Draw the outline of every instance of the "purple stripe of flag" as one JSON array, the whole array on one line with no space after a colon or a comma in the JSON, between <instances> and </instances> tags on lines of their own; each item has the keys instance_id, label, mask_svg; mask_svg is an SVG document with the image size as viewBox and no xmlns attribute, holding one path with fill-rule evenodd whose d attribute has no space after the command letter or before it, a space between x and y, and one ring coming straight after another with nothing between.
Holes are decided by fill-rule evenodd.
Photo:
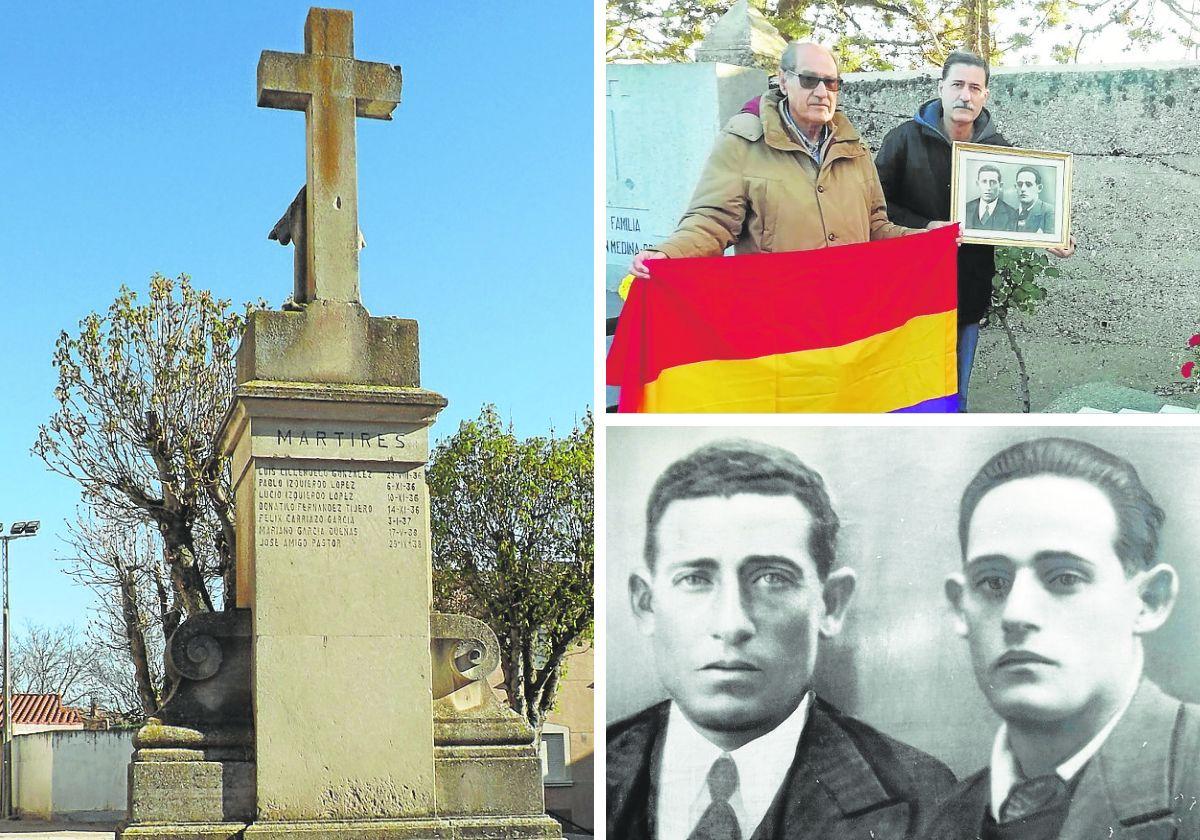
<instances>
[{"instance_id":1,"label":"purple stripe of flag","mask_svg":"<svg viewBox=\"0 0 1200 840\"><path fill-rule=\"evenodd\" d=\"M897 409L890 413L957 413L958 395L954 393L945 396L929 399L908 407Z\"/></svg>"}]
</instances>

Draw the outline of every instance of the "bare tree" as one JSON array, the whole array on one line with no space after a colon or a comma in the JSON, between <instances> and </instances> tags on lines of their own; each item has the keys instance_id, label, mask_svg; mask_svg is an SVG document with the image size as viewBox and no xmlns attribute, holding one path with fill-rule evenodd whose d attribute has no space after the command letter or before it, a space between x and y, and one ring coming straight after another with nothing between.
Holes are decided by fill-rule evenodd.
<instances>
[{"instance_id":1,"label":"bare tree","mask_svg":"<svg viewBox=\"0 0 1200 840\"><path fill-rule=\"evenodd\" d=\"M11 655L13 691L17 693L59 694L68 705L78 704L90 695L91 688L89 677L90 655L85 641L72 625L49 626L26 622L21 632L14 637Z\"/></svg>"},{"instance_id":2,"label":"bare tree","mask_svg":"<svg viewBox=\"0 0 1200 840\"><path fill-rule=\"evenodd\" d=\"M127 713L149 715L157 710L168 687L164 683L163 652L169 628L173 630L180 612L159 533L145 525L132 525L106 518L95 508L72 523L69 538L77 554L66 572L97 596L86 636L95 655L91 674L93 683L114 700L114 708Z\"/></svg>"},{"instance_id":3,"label":"bare tree","mask_svg":"<svg viewBox=\"0 0 1200 840\"><path fill-rule=\"evenodd\" d=\"M950 50L968 48L995 61L1031 45L1037 35L1052 39L1052 58L1063 63L1077 61L1084 44L1100 33L1114 29L1122 31L1131 47L1175 41L1185 50L1197 47L1196 33L1200 18L1194 3L1183 0L761 0L755 3L786 38L817 40L833 47L842 55L842 70L888 70L941 64ZM612 60L685 61L687 52L732 4L732 0L607 0L607 59Z\"/></svg>"}]
</instances>

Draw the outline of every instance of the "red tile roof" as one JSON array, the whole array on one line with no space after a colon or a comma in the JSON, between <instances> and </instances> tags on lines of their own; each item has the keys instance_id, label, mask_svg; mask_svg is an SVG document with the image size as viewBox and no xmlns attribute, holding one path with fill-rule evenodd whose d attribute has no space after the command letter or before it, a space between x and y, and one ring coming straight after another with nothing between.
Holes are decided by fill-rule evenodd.
<instances>
[{"instance_id":1,"label":"red tile roof","mask_svg":"<svg viewBox=\"0 0 1200 840\"><path fill-rule=\"evenodd\" d=\"M60 694L18 694L12 694L12 711L14 724L45 725L78 725L84 722L77 710L62 706Z\"/></svg>"}]
</instances>

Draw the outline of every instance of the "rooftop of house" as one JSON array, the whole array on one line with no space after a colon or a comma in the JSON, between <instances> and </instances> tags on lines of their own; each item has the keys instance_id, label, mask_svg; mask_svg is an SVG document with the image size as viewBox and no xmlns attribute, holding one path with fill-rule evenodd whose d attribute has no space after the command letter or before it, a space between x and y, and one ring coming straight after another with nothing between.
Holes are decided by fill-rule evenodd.
<instances>
[{"instance_id":1,"label":"rooftop of house","mask_svg":"<svg viewBox=\"0 0 1200 840\"><path fill-rule=\"evenodd\" d=\"M15 725L82 725L83 719L77 710L63 706L61 694L40 694L16 693L12 696L12 714Z\"/></svg>"}]
</instances>

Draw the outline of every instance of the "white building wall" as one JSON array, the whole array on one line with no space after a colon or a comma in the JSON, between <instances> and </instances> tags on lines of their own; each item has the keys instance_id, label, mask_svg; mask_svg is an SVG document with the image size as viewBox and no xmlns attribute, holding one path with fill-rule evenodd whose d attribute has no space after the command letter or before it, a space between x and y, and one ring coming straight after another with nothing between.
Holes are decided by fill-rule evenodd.
<instances>
[{"instance_id":1,"label":"white building wall","mask_svg":"<svg viewBox=\"0 0 1200 840\"><path fill-rule=\"evenodd\" d=\"M29 816L45 819L52 818L52 800L51 796L53 757L51 732L15 736L12 743L13 769L13 803L17 814L23 817Z\"/></svg>"},{"instance_id":2,"label":"white building wall","mask_svg":"<svg viewBox=\"0 0 1200 840\"><path fill-rule=\"evenodd\" d=\"M58 818L91 819L119 816L125 812L127 804L127 770L131 757L134 730L58 732L52 735L54 758L52 789L53 811Z\"/></svg>"},{"instance_id":3,"label":"white building wall","mask_svg":"<svg viewBox=\"0 0 1200 840\"><path fill-rule=\"evenodd\" d=\"M16 808L20 814L45 818L96 820L119 818L125 813L127 804L127 769L132 753L133 730L113 731L57 731L17 737L14 741L14 771L19 781L14 787Z\"/></svg>"},{"instance_id":4,"label":"white building wall","mask_svg":"<svg viewBox=\"0 0 1200 840\"><path fill-rule=\"evenodd\" d=\"M18 723L14 725L14 737L19 737L26 734L31 734L44 732L70 730L71 731L82 731L84 727L82 723L76 724L24 724Z\"/></svg>"}]
</instances>

